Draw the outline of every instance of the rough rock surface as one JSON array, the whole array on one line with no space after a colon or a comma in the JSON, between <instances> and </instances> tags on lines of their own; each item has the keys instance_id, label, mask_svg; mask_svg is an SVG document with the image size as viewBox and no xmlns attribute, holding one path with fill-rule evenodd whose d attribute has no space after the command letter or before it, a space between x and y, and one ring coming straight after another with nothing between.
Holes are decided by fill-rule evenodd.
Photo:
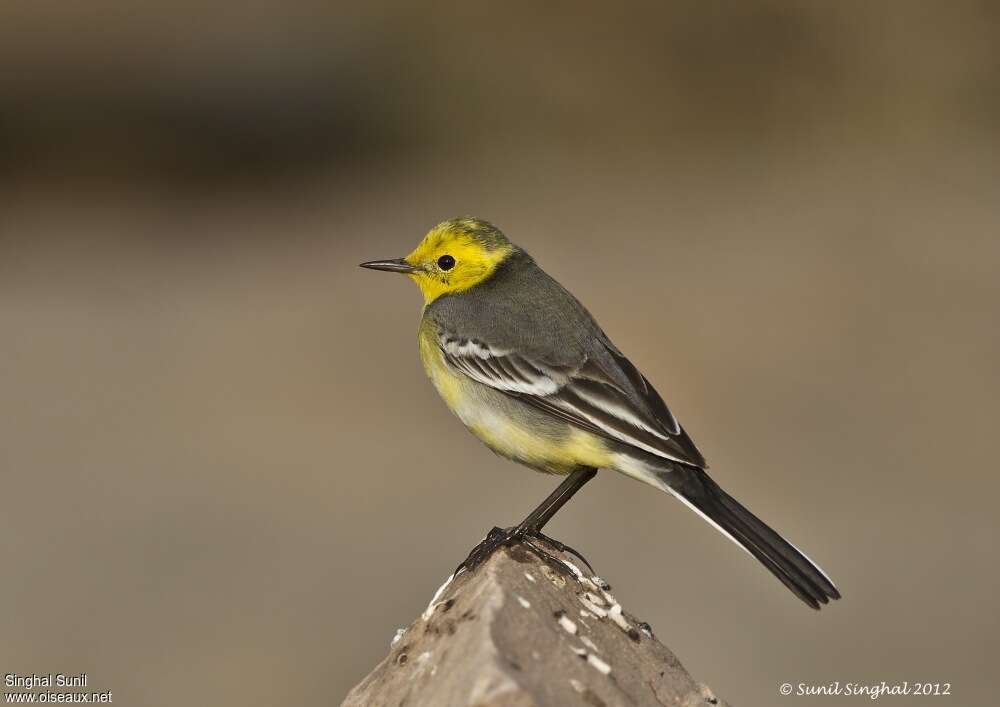
<instances>
[{"instance_id":1,"label":"rough rock surface","mask_svg":"<svg viewBox=\"0 0 1000 707\"><path fill-rule=\"evenodd\" d=\"M657 640L647 626L621 608L602 579L587 577L570 561L560 572L521 545L497 552L473 574L463 572L441 588L421 617L394 638L389 655L347 695L343 707L409 706L414 707L549 707L572 705L640 707L726 705L705 686L694 681L671 651Z\"/></svg>"}]
</instances>

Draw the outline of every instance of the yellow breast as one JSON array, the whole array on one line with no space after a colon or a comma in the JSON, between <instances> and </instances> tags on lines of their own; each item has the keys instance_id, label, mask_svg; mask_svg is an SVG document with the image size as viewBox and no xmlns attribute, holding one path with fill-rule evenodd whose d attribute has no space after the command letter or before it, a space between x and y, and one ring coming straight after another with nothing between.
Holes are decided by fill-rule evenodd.
<instances>
[{"instance_id":1,"label":"yellow breast","mask_svg":"<svg viewBox=\"0 0 1000 707\"><path fill-rule=\"evenodd\" d=\"M609 467L612 463L612 455L602 438L539 411L520 401L454 371L444 360L433 323L426 321L421 326L418 339L421 357L425 370L444 402L472 433L496 453L544 472L566 474L578 466Z\"/></svg>"}]
</instances>

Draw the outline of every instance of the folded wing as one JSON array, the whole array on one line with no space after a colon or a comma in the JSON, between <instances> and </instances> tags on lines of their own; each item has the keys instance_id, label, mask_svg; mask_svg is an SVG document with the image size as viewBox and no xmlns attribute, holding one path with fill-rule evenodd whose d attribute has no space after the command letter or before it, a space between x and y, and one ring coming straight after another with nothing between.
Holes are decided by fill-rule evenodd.
<instances>
[{"instance_id":1,"label":"folded wing","mask_svg":"<svg viewBox=\"0 0 1000 707\"><path fill-rule=\"evenodd\" d=\"M701 468L705 466L705 460L655 390L636 368L609 342L602 342L604 356L587 356L576 365L555 365L536 360L516 351L505 350L476 339L464 339L443 333L439 337L439 344L446 362L468 377L605 438L634 447L661 458Z\"/></svg>"}]
</instances>

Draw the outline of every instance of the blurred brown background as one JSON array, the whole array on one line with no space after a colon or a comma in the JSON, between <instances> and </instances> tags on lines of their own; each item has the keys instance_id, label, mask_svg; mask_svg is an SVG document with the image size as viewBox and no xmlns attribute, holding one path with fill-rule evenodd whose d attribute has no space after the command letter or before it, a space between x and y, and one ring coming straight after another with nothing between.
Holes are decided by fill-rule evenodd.
<instances>
[{"instance_id":1,"label":"blurred brown background","mask_svg":"<svg viewBox=\"0 0 1000 707\"><path fill-rule=\"evenodd\" d=\"M817 615L681 505L623 477L601 476L556 518L551 533L579 548L699 678L740 707L823 700L777 696L780 682L951 682L953 696L934 705L993 703L992 669L998 655L997 480L993 458L1000 349L1000 12L995 2L668 3L655 6L409 4L114 2L66 4L12 2L0 9L0 448L1 672L88 672L95 690L113 690L116 705L334 704L386 653L392 633L417 615L445 576L491 525L514 523L556 483L492 456L450 416L422 375L414 338L421 300L411 282L358 269L360 260L405 255L437 220L468 213L492 219L580 297L670 402L729 490L815 557L843 588L845 599Z\"/></svg>"}]
</instances>

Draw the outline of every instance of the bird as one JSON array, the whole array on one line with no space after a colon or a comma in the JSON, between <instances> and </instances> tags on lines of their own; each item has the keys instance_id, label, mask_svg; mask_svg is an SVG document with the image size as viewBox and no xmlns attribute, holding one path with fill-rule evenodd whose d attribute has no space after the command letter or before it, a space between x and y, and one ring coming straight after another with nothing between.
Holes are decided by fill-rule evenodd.
<instances>
[{"instance_id":1,"label":"bird","mask_svg":"<svg viewBox=\"0 0 1000 707\"><path fill-rule=\"evenodd\" d=\"M708 474L706 460L652 384L612 342L587 309L566 289L490 222L472 216L447 220L433 227L407 257L360 263L363 268L404 274L414 281L425 298L417 340L424 369L445 404L475 436L496 454L541 472L565 477L556 489L516 527L492 530L456 571L473 570L500 546L535 540L548 540L559 550L575 551L541 533L554 514L600 470L613 470L674 496L757 560L803 602L815 609L842 596L829 576L807 556L728 494Z\"/></svg>"}]
</instances>

